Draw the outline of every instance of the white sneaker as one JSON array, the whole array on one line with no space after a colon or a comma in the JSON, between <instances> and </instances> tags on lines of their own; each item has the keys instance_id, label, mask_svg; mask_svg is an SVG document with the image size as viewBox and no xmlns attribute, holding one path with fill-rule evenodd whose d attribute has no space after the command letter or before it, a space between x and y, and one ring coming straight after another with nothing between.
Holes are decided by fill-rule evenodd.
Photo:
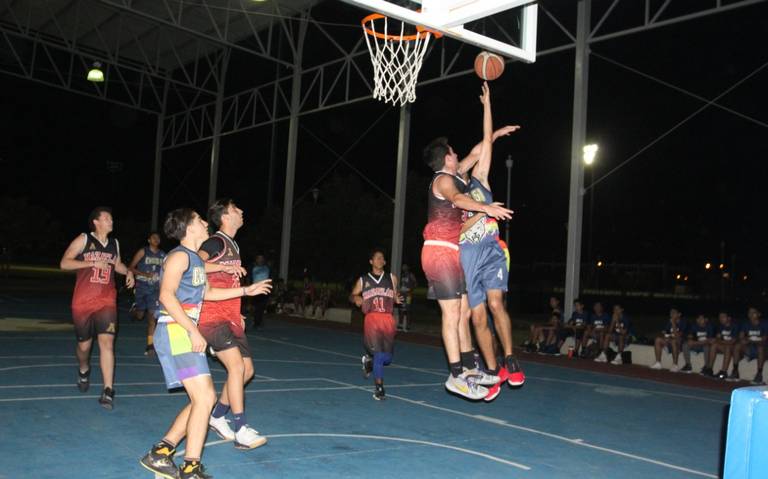
<instances>
[{"instance_id":1,"label":"white sneaker","mask_svg":"<svg viewBox=\"0 0 768 479\"><path fill-rule=\"evenodd\" d=\"M604 352L601 352L598 357L593 360L596 362L603 363L607 362L607 358Z\"/></svg>"},{"instance_id":2,"label":"white sneaker","mask_svg":"<svg viewBox=\"0 0 768 479\"><path fill-rule=\"evenodd\" d=\"M659 370L663 369L661 363L657 361L652 366L651 364L650 369Z\"/></svg>"},{"instance_id":3,"label":"white sneaker","mask_svg":"<svg viewBox=\"0 0 768 479\"><path fill-rule=\"evenodd\" d=\"M467 373L463 373L457 377L449 376L445 383L445 386L447 390L455 394L462 396L471 400L479 400L485 398L488 394L488 389L476 383L474 377L465 375Z\"/></svg>"},{"instance_id":4,"label":"white sneaker","mask_svg":"<svg viewBox=\"0 0 768 479\"><path fill-rule=\"evenodd\" d=\"M487 373L479 369L475 368L470 370L465 369L464 372L465 375L474 377L476 383L483 386L491 386L497 384L502 380L498 376Z\"/></svg>"},{"instance_id":5,"label":"white sneaker","mask_svg":"<svg viewBox=\"0 0 768 479\"><path fill-rule=\"evenodd\" d=\"M679 368L677 365L678 364L673 364L670 368L669 370L672 372L679 372L680 369Z\"/></svg>"},{"instance_id":6,"label":"white sneaker","mask_svg":"<svg viewBox=\"0 0 768 479\"><path fill-rule=\"evenodd\" d=\"M211 416L209 420L209 429L216 433L220 438L231 441L235 439L235 432L231 428L228 421L224 415L218 418Z\"/></svg>"},{"instance_id":7,"label":"white sneaker","mask_svg":"<svg viewBox=\"0 0 768 479\"><path fill-rule=\"evenodd\" d=\"M244 425L239 429L235 435L234 447L240 449L253 449L264 445L267 441L266 437L260 436L257 431L246 425Z\"/></svg>"},{"instance_id":8,"label":"white sneaker","mask_svg":"<svg viewBox=\"0 0 768 479\"><path fill-rule=\"evenodd\" d=\"M623 363L622 357L621 354L617 354L613 360L612 359L611 364L616 365L622 365Z\"/></svg>"}]
</instances>

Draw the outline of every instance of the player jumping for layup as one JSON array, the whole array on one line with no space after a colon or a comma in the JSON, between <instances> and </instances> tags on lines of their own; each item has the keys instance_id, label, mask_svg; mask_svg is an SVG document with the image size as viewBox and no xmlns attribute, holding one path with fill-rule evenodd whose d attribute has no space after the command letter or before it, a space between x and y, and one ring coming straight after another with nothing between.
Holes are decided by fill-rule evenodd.
<instances>
[{"instance_id":1,"label":"player jumping for layup","mask_svg":"<svg viewBox=\"0 0 768 479\"><path fill-rule=\"evenodd\" d=\"M428 281L428 298L438 300L442 314L442 334L451 372L444 386L450 391L473 400L481 399L487 396L488 390L476 384L472 378L463 371L460 353L460 330L468 330L468 325L461 324L463 320L461 313L461 296L466 293L464 276L459 256L459 239L462 223L462 210L483 212L492 218L509 219L513 212L505 208L499 203L484 204L473 200L465 194L466 184L459 175L467 171L477 160L483 149L482 143L474 149L472 154L460 162L457 155L444 137L432 141L424 150L424 160L435 172L428 191L428 222L424 229L423 236L425 241L421 256L422 268Z\"/></svg>"},{"instance_id":2,"label":"player jumping for layup","mask_svg":"<svg viewBox=\"0 0 768 479\"><path fill-rule=\"evenodd\" d=\"M117 326L116 292L114 272L126 275L126 287L131 288L134 283L133 274L121 260L118 240L108 237L113 229L113 220L110 207L96 207L89 216L90 234L83 233L73 240L65 252L60 262L61 269L76 271L76 282L72 299L72 312L77 342L76 354L79 365L77 385L81 392L87 392L90 382L90 356L94 335L98 340L100 355L100 364L104 386L99 402L107 410L113 409L114 395L113 383L114 373L114 338Z\"/></svg>"}]
</instances>

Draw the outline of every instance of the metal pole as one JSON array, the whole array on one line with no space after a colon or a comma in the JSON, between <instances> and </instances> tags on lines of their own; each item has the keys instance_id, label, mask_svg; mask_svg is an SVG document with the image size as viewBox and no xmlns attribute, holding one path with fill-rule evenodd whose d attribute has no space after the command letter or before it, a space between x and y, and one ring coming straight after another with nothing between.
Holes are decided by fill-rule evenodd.
<instances>
[{"instance_id":1,"label":"metal pole","mask_svg":"<svg viewBox=\"0 0 768 479\"><path fill-rule=\"evenodd\" d=\"M507 191L505 207L510 208L511 198L511 174L513 163L512 156L508 155L505 163L507 170ZM508 220L505 225L505 242L509 248L510 222L509 220Z\"/></svg>"},{"instance_id":2,"label":"metal pole","mask_svg":"<svg viewBox=\"0 0 768 479\"><path fill-rule=\"evenodd\" d=\"M294 72L292 82L291 105L291 112L289 126L285 187L284 195L279 276L280 279L288 280L289 261L292 219L295 171L299 122L299 113L301 97L301 68L304 42L308 22L302 21L300 25L298 45L294 58Z\"/></svg>"},{"instance_id":3,"label":"metal pole","mask_svg":"<svg viewBox=\"0 0 768 479\"><path fill-rule=\"evenodd\" d=\"M229 50L225 50L221 62L221 69L218 82L218 90L215 108L214 130L213 135L211 151L208 206L216 200L218 174L219 156L222 125L222 120L223 100L225 87L227 67L229 58Z\"/></svg>"},{"instance_id":4,"label":"metal pole","mask_svg":"<svg viewBox=\"0 0 768 479\"><path fill-rule=\"evenodd\" d=\"M160 187L162 167L162 145L164 134L164 126L166 106L169 83L164 81L163 104L157 118L156 143L154 167L153 184L152 210L151 219L151 229L158 232L159 222L159 205Z\"/></svg>"},{"instance_id":5,"label":"metal pole","mask_svg":"<svg viewBox=\"0 0 768 479\"><path fill-rule=\"evenodd\" d=\"M401 272L403 249L404 223L407 183L408 160L410 129L410 120L411 116L410 105L406 103L400 110L396 180L396 189L395 193L391 259L390 262L390 269L399 279Z\"/></svg>"},{"instance_id":6,"label":"metal pole","mask_svg":"<svg viewBox=\"0 0 768 479\"><path fill-rule=\"evenodd\" d=\"M584 179L583 160L583 148L586 136L588 80L589 63L588 38L590 31L590 18L591 0L579 0L577 10L577 30L576 41L572 140L571 151L571 165L567 243L566 275L564 308L566 319L572 313L573 301L578 296L579 290L583 210L583 183Z\"/></svg>"},{"instance_id":7,"label":"metal pole","mask_svg":"<svg viewBox=\"0 0 768 479\"><path fill-rule=\"evenodd\" d=\"M277 150L277 121L275 120L278 104L278 100L280 96L280 86L277 80L280 75L280 66L278 63L275 68L275 79L273 97L272 111L273 117L270 148L270 152L268 176L267 191L266 206L268 209L272 207L274 199L274 187L275 165ZM278 35L278 42L277 55L280 59L282 51L282 35Z\"/></svg>"}]
</instances>

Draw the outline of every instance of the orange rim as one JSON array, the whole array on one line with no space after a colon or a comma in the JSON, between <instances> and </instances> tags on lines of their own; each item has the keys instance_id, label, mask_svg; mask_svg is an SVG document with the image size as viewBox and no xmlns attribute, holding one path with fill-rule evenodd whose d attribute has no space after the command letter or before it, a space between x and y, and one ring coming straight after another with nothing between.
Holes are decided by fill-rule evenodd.
<instances>
[{"instance_id":1,"label":"orange rim","mask_svg":"<svg viewBox=\"0 0 768 479\"><path fill-rule=\"evenodd\" d=\"M425 38L428 34L432 34L436 39L444 36L440 32L418 25L416 27L418 33L411 35L397 35L385 34L371 30L367 25L368 23L387 18L385 15L377 13L373 13L362 19L361 23L366 34L380 39L398 41L414 41L420 38Z\"/></svg>"}]
</instances>

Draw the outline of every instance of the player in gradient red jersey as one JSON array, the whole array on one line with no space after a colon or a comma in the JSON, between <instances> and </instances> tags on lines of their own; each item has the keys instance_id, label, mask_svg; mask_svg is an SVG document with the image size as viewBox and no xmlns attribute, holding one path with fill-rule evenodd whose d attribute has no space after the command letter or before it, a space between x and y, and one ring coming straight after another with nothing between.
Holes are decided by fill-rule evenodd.
<instances>
[{"instance_id":1,"label":"player in gradient red jersey","mask_svg":"<svg viewBox=\"0 0 768 479\"><path fill-rule=\"evenodd\" d=\"M224 301L204 301L198 326L199 330L228 372L227 380L209 421L210 428L224 439L233 440L237 449L252 449L265 444L268 440L248 425L244 409L244 386L253 377L254 371L251 352L245 332L244 320L241 314L241 298L237 297ZM243 213L230 198L217 200L208 208L208 221L217 227L218 231L202 243L198 253L204 261L209 284L215 288L235 288L240 286L240 278L247 273L241 265L240 249L234 237L243 223ZM225 415L231 410L233 416L234 430L229 425ZM269 284L269 280L257 283Z\"/></svg>"},{"instance_id":2,"label":"player in gradient red jersey","mask_svg":"<svg viewBox=\"0 0 768 479\"><path fill-rule=\"evenodd\" d=\"M465 280L459 256L459 238L462 225L463 210L481 212L498 219L510 219L513 212L496 202L488 204L477 202L465 194L467 185L461 177L475 164L486 145L484 141L474 148L469 156L460 162L457 155L444 137L433 140L424 150L424 161L435 172L428 191L428 222L423 231L424 243L421 256L422 268L428 281L428 298L438 300L442 315L442 334L451 372L444 386L451 392L473 400L483 399L489 393L486 388L477 384L474 377L463 372L460 350L462 345L470 341L468 318L462 318L461 311L462 295L466 294Z\"/></svg>"},{"instance_id":3,"label":"player in gradient red jersey","mask_svg":"<svg viewBox=\"0 0 768 479\"><path fill-rule=\"evenodd\" d=\"M393 358L394 340L396 333L396 326L393 314L394 304L402 304L402 297L397 293L398 287L398 278L392 273L387 274L384 269L386 262L383 250L379 249L373 249L369 258L372 270L358 279L350 295L350 301L362 309L364 315L364 343L365 353L362 358L363 369L366 379L373 371L375 384L374 399L381 400L386 398L383 383L383 375L384 367L390 365Z\"/></svg>"},{"instance_id":4,"label":"player in gradient red jersey","mask_svg":"<svg viewBox=\"0 0 768 479\"><path fill-rule=\"evenodd\" d=\"M133 274L121 260L118 239L108 237L113 229L113 220L110 207L97 207L90 214L88 220L90 232L81 234L71 242L59 263L62 270L76 271L76 281L71 304L73 320L77 341L76 355L79 365L77 386L81 392L87 392L90 382L90 356L94 335L98 340L100 355L100 364L104 387L98 402L106 409L111 410L114 405L114 338L117 327L116 292L115 272L126 275L126 287L131 288L134 284Z\"/></svg>"}]
</instances>

